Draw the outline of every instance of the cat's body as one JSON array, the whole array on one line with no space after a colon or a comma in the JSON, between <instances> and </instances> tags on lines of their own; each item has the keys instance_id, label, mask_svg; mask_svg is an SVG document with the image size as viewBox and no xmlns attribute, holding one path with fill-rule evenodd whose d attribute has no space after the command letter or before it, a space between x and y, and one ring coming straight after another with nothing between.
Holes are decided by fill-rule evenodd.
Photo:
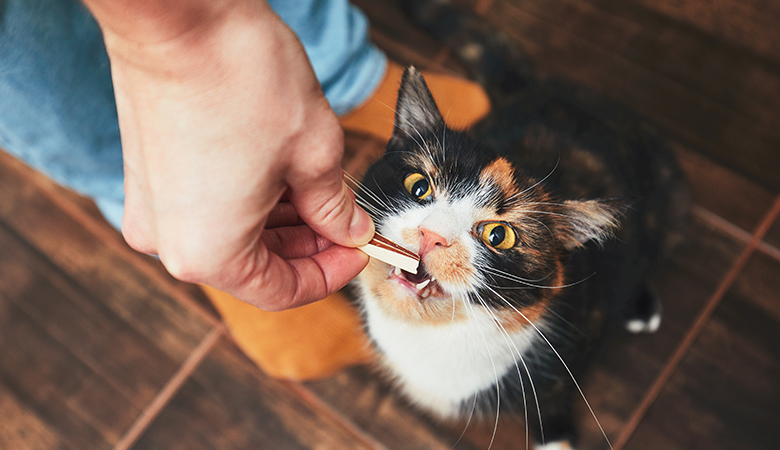
<instances>
[{"instance_id":1,"label":"cat's body","mask_svg":"<svg viewBox=\"0 0 780 450\"><path fill-rule=\"evenodd\" d=\"M450 28L442 37L472 58L471 66L490 92L494 110L468 133L447 129L418 71L408 69L399 94L395 131L385 155L370 167L359 193L380 233L420 255L423 269L415 275L373 260L357 281L367 332L381 355L381 364L412 402L444 418L496 414L498 409L525 414L535 441L569 445L575 440L570 408L577 380L588 364L591 347L607 324L623 321L653 330L660 316L657 301L645 279L673 236L667 231L679 227L686 211L684 182L672 154L643 122L565 83L535 80L517 54L466 16L458 16L445 6L417 2L416 14L435 29L437 18L446 17ZM452 16L461 21L452 35Z\"/></svg>"}]
</instances>

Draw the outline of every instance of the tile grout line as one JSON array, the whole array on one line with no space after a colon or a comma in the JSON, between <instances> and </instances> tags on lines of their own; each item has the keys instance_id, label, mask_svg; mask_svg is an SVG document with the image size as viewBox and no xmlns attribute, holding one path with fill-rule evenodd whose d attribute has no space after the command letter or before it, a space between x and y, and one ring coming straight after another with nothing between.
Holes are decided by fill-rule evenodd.
<instances>
[{"instance_id":1,"label":"tile grout line","mask_svg":"<svg viewBox=\"0 0 780 450\"><path fill-rule=\"evenodd\" d=\"M213 327L190 354L177 371L168 381L142 412L126 432L114 446L112 450L127 450L135 444L139 438L147 429L173 397L206 357L221 336L225 335L225 327L221 323Z\"/></svg>"},{"instance_id":2,"label":"tile grout line","mask_svg":"<svg viewBox=\"0 0 780 450\"><path fill-rule=\"evenodd\" d=\"M733 284L741 271L760 244L764 236L769 230L780 213L780 196L777 196L769 211L762 220L752 237L700 312L689 330L678 345L675 351L628 420L621 430L613 446L613 450L622 450L668 382L706 325L722 299Z\"/></svg>"}]
</instances>

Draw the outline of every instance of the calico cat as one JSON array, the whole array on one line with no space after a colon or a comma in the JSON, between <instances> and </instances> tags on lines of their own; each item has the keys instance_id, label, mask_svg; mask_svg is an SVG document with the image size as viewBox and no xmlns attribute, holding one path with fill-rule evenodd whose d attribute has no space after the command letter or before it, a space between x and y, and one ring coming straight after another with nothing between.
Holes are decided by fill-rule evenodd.
<instances>
[{"instance_id":1,"label":"calico cat","mask_svg":"<svg viewBox=\"0 0 780 450\"><path fill-rule=\"evenodd\" d=\"M489 116L468 131L448 129L420 72L410 67L404 75L397 102L394 132L384 155L369 168L357 192L359 201L373 218L378 232L421 256L421 267L414 275L373 259L357 281L359 302L369 336L380 355L380 364L413 403L441 418L491 417L503 412L525 414L527 427L538 448L574 448L576 434L570 410L594 343L608 325L621 322L633 331L655 331L660 320L660 303L645 279L683 225L687 209L687 189L672 153L645 123L619 108L567 83L537 79L520 53L472 17L440 2L409 2L412 16L458 51L489 92L493 108Z\"/></svg>"}]
</instances>

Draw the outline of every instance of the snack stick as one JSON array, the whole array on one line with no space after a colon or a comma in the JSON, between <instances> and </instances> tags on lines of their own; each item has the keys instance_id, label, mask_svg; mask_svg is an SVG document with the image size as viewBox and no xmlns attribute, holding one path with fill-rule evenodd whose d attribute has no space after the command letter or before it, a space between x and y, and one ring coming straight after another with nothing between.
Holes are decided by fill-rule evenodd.
<instances>
[{"instance_id":1,"label":"snack stick","mask_svg":"<svg viewBox=\"0 0 780 450\"><path fill-rule=\"evenodd\" d=\"M417 273L419 262L419 256L416 254L402 247L377 233L371 241L367 244L358 248L370 256L378 259L392 266L396 266L410 273Z\"/></svg>"}]
</instances>

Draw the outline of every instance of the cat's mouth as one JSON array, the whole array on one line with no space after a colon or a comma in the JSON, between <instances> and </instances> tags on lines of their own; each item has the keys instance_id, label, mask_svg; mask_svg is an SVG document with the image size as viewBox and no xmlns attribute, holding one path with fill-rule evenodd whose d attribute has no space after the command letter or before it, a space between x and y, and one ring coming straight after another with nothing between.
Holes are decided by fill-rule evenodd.
<instances>
[{"instance_id":1,"label":"cat's mouth","mask_svg":"<svg viewBox=\"0 0 780 450\"><path fill-rule=\"evenodd\" d=\"M398 283L421 299L426 299L430 297L442 297L447 296L436 280L426 269L423 263L421 262L417 273L411 273L396 267L391 267L390 280Z\"/></svg>"}]
</instances>

